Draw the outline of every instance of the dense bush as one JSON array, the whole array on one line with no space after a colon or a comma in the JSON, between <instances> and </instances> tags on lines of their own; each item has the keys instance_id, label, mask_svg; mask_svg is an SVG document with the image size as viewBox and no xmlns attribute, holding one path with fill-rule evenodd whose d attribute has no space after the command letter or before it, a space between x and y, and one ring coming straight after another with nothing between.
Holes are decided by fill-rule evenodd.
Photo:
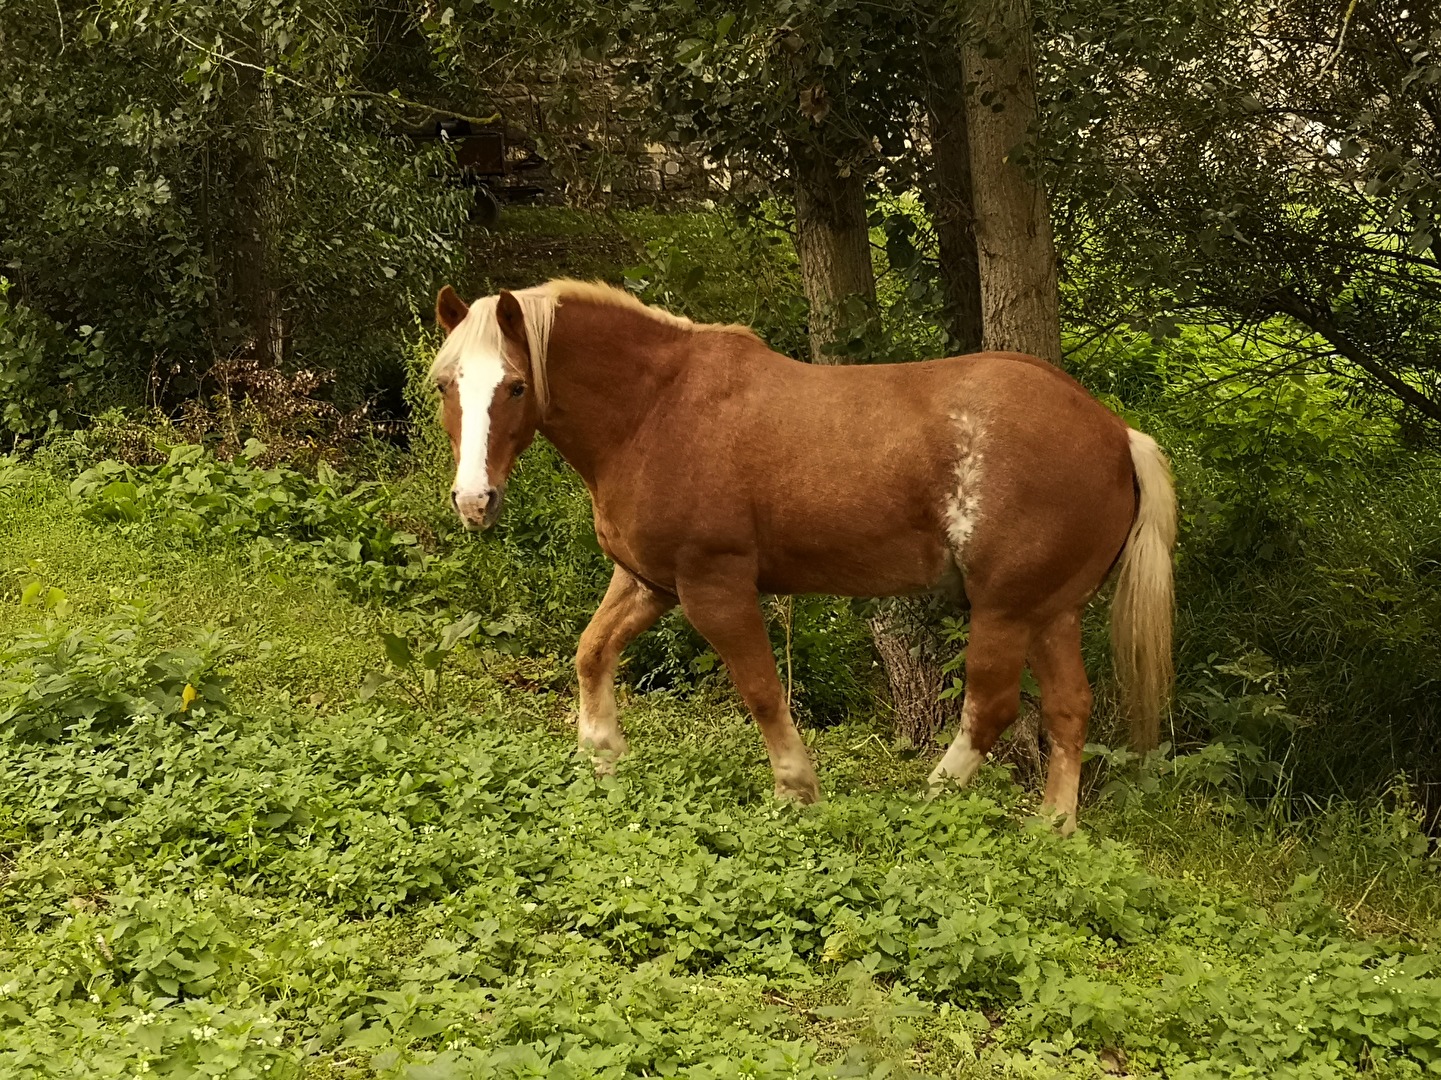
<instances>
[{"instance_id":1,"label":"dense bush","mask_svg":"<svg viewBox=\"0 0 1441 1080\"><path fill-rule=\"evenodd\" d=\"M397 117L385 94L363 90L362 75L378 75L402 48L363 28L377 16L369 5L316 3L280 5L254 0L230 4L68 4L10 3L0 53L7 80L0 98L0 264L14 286L9 300L55 331L28 338L22 361L0 326L0 381L23 367L22 415L0 417L0 429L26 434L93 404L70 394L95 349L75 350L71 339L105 337L105 378L114 401L172 406L194 395L220 389L209 373L216 363L247 356L269 365L335 371L334 397L349 409L402 382L397 328L426 306L437 278L454 274L469 197L444 182L450 152L386 136Z\"/></svg>"},{"instance_id":2,"label":"dense bush","mask_svg":"<svg viewBox=\"0 0 1441 1080\"><path fill-rule=\"evenodd\" d=\"M72 333L10 298L12 283L0 276L0 435L9 435L13 446L23 437L31 439L53 429L74 424L85 411L95 406L105 379L106 355L103 332L85 324Z\"/></svg>"},{"instance_id":3,"label":"dense bush","mask_svg":"<svg viewBox=\"0 0 1441 1080\"><path fill-rule=\"evenodd\" d=\"M1441 757L1436 751L1441 713L1433 687L1441 662L1441 463L1434 447L1410 447L1394 423L1355 407L1342 384L1329 375L1285 372L1260 385L1242 378L1240 351L1259 350L1199 327L1159 345L1142 336L1077 350L1073 361L1078 374L1168 447L1177 469L1183 523L1177 563L1179 693L1173 734L1184 744L1216 738L1243 738L1263 745L1274 762L1285 762L1292 793L1298 798L1379 793L1401 772L1411 777L1421 801L1437 814ZM1277 705L1240 716L1213 703L1264 695ZM1097 664L1104 664L1104 643L1096 632L1090 649ZM1277 367L1294 366L1275 355Z\"/></svg>"},{"instance_id":4,"label":"dense bush","mask_svg":"<svg viewBox=\"0 0 1441 1080\"><path fill-rule=\"evenodd\" d=\"M70 490L89 516L125 527L158 526L166 536L200 545L248 547L260 568L272 557L295 562L334 578L360 595L397 597L409 587L412 593L442 573L420 548L415 535L395 529L382 515L387 503L384 488L373 482L348 483L322 461L315 479L283 465L264 470L251 464L265 449L253 440L236 461L221 461L194 444L174 447L163 465L141 467L107 459L79 475Z\"/></svg>"}]
</instances>

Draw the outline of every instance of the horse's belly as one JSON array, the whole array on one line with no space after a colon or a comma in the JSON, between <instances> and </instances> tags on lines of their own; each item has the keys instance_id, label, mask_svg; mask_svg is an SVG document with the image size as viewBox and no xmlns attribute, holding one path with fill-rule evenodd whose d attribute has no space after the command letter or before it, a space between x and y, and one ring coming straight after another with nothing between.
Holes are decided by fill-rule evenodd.
<instances>
[{"instance_id":1,"label":"horse's belly","mask_svg":"<svg viewBox=\"0 0 1441 1080\"><path fill-rule=\"evenodd\" d=\"M676 591L676 555L681 550L702 555L709 548L728 555L747 550L754 551L758 592L781 594L812 593L853 596L890 596L958 587L958 573L940 526L927 522L907 529L889 514L859 515L820 512L804 515L804 521L766 521L743 537L731 528L689 530L675 527L682 521L695 526L702 514L678 514L675 520L622 523L623 515L608 514L597 504L594 518L598 542L607 556L651 586L669 592ZM732 520L753 520L750 514L737 514Z\"/></svg>"},{"instance_id":2,"label":"horse's belly","mask_svg":"<svg viewBox=\"0 0 1441 1080\"><path fill-rule=\"evenodd\" d=\"M759 591L771 593L822 593L851 596L888 596L924 592L951 585L958 573L940 530L899 530L892 521L868 529L862 521L837 524L812 520L806 529L789 531L783 536L759 536Z\"/></svg>"}]
</instances>

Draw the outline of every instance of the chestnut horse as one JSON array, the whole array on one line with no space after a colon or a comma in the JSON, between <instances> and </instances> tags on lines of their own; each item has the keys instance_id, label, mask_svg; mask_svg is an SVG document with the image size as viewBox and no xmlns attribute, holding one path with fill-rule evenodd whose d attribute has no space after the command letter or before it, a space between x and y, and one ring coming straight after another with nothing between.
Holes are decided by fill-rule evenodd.
<instances>
[{"instance_id":1,"label":"chestnut horse","mask_svg":"<svg viewBox=\"0 0 1441 1080\"><path fill-rule=\"evenodd\" d=\"M615 568L607 593L578 643L579 737L603 769L625 750L612 683L622 649L676 603L722 659L764 737L779 797L809 803L821 797L815 771L788 711L759 603L760 593L889 596L948 589L971 610L961 728L930 777L931 791L968 782L998 737L1017 717L1022 670L1028 662L1041 687L1043 723L1051 749L1044 805L1074 829L1082 751L1092 700L1081 652L1081 611L1114 568L1118 579L1111 619L1115 661L1136 748L1153 748L1171 681L1172 577L1175 501L1168 463L1154 441L1129 427L1053 365L1020 354L992 353L915 363L865 366L815 366L778 355L745 327L694 324L604 285L560 280L466 304L447 286L437 297L437 318L448 334L432 368L457 466L451 500L466 526L485 529L496 520L513 463L539 430L582 477L592 497L596 536Z\"/></svg>"}]
</instances>

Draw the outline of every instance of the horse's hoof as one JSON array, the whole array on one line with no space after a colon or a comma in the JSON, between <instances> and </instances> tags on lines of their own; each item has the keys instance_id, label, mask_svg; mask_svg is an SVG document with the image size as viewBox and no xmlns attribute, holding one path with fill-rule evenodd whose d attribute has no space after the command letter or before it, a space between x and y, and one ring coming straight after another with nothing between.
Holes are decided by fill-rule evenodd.
<instances>
[{"instance_id":1,"label":"horse's hoof","mask_svg":"<svg viewBox=\"0 0 1441 1080\"><path fill-rule=\"evenodd\" d=\"M601 746L589 743L582 744L582 748L590 756L597 777L611 776L615 774L619 760L627 754L628 746L622 742L617 745L613 744Z\"/></svg>"},{"instance_id":2,"label":"horse's hoof","mask_svg":"<svg viewBox=\"0 0 1441 1080\"><path fill-rule=\"evenodd\" d=\"M1076 832L1078 825L1077 815L1073 812L1062 812L1052 807L1042 805L1039 815L1047 821L1060 837L1069 837Z\"/></svg>"},{"instance_id":3,"label":"horse's hoof","mask_svg":"<svg viewBox=\"0 0 1441 1080\"><path fill-rule=\"evenodd\" d=\"M823 801L818 782L813 777L808 780L801 780L784 783L778 780L775 786L775 796L777 800L800 805L810 805Z\"/></svg>"}]
</instances>

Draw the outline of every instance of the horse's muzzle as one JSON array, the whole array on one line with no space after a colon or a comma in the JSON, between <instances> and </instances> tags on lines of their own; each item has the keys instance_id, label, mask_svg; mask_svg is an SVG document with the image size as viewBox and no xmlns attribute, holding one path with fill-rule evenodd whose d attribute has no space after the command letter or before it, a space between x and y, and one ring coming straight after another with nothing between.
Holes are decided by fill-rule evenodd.
<instances>
[{"instance_id":1,"label":"horse's muzzle","mask_svg":"<svg viewBox=\"0 0 1441 1080\"><path fill-rule=\"evenodd\" d=\"M483 530L492 526L501 513L503 502L503 489L490 488L482 492L463 492L452 489L452 501L458 515L466 528L472 530Z\"/></svg>"}]
</instances>

